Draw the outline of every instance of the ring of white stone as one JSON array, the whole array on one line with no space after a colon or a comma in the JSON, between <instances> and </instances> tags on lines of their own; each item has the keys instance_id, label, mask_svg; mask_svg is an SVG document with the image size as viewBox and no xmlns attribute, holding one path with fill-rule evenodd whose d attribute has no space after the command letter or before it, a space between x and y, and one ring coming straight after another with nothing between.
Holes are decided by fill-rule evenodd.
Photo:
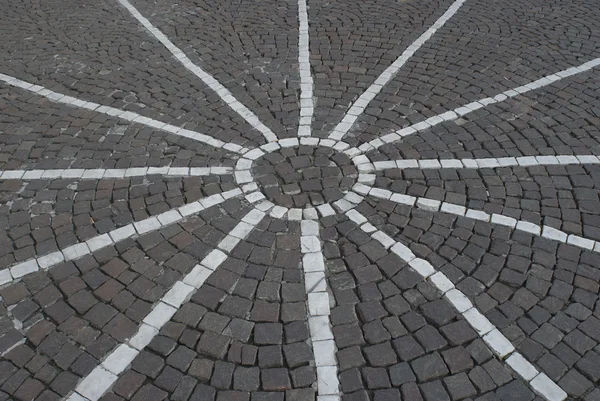
<instances>
[{"instance_id":1,"label":"ring of white stone","mask_svg":"<svg viewBox=\"0 0 600 401\"><path fill-rule=\"evenodd\" d=\"M337 213L345 213L358 205L369 191L375 180L374 167L370 160L364 155L362 151L342 141L307 137L305 138L289 138L266 144L258 148L246 151L237 162L234 171L235 181L248 196L257 203L255 207L264 212L269 212L271 217L298 221L304 219L314 220L319 218L333 215ZM255 161L267 154L286 148L296 148L300 146L306 146L330 148L349 157L358 171L358 177L352 188L346 192L343 197L332 202L326 202L317 206L309 203L303 207L293 208L277 205L269 200L261 190L252 172Z\"/></svg>"}]
</instances>

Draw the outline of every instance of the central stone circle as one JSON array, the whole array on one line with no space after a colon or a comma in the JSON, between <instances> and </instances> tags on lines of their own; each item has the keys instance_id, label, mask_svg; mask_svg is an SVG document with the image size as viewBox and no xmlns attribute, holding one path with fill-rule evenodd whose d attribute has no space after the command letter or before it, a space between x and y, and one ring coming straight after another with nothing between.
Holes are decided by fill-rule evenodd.
<instances>
[{"instance_id":1,"label":"central stone circle","mask_svg":"<svg viewBox=\"0 0 600 401\"><path fill-rule=\"evenodd\" d=\"M329 147L301 145L297 147L283 148L266 154L255 161L252 167L252 174L265 196L271 201L277 205L289 208L304 208L334 202L342 197L352 188L358 176L358 170L348 156Z\"/></svg>"}]
</instances>

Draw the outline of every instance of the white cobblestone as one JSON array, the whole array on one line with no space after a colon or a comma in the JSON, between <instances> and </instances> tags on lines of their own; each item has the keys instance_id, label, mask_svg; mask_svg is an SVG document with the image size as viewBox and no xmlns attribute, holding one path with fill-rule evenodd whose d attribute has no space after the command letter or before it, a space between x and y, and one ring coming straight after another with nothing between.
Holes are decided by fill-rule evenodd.
<instances>
[{"instance_id":1,"label":"white cobblestone","mask_svg":"<svg viewBox=\"0 0 600 401\"><path fill-rule=\"evenodd\" d=\"M539 373L530 383L535 392L543 396L546 400L551 401L563 401L567 399L567 393L563 390L555 383L544 373Z\"/></svg>"},{"instance_id":2,"label":"white cobblestone","mask_svg":"<svg viewBox=\"0 0 600 401\"><path fill-rule=\"evenodd\" d=\"M133 348L126 344L121 344L103 361L101 365L102 367L115 375L121 374L139 353L138 349Z\"/></svg>"},{"instance_id":3,"label":"white cobblestone","mask_svg":"<svg viewBox=\"0 0 600 401\"><path fill-rule=\"evenodd\" d=\"M310 236L308 235L306 236L302 236L301 239L301 252L304 253L310 253L319 252L321 249L321 245L318 237L313 235L314 236Z\"/></svg>"},{"instance_id":4,"label":"white cobblestone","mask_svg":"<svg viewBox=\"0 0 600 401\"><path fill-rule=\"evenodd\" d=\"M416 204L417 207L425 210L432 211L438 211L440 207L442 202L437 200L430 199L424 198L418 198Z\"/></svg>"},{"instance_id":5,"label":"white cobblestone","mask_svg":"<svg viewBox=\"0 0 600 401\"><path fill-rule=\"evenodd\" d=\"M541 233L541 227L537 225L530 222L524 221L518 221L516 227L517 231L518 230L524 231L535 235L540 235Z\"/></svg>"},{"instance_id":6,"label":"white cobblestone","mask_svg":"<svg viewBox=\"0 0 600 401\"><path fill-rule=\"evenodd\" d=\"M129 344L136 349L141 350L145 348L160 331L156 328L144 323L142 323L139 328L137 333L129 340Z\"/></svg>"},{"instance_id":7,"label":"white cobblestone","mask_svg":"<svg viewBox=\"0 0 600 401\"><path fill-rule=\"evenodd\" d=\"M495 329L492 323L475 308L471 308L464 312L463 315L470 324L480 335L484 335ZM450 292L458 290L453 290L446 294L447 297Z\"/></svg>"},{"instance_id":8,"label":"white cobblestone","mask_svg":"<svg viewBox=\"0 0 600 401\"><path fill-rule=\"evenodd\" d=\"M513 218L493 213L491 217L491 222L497 224L514 228L517 224L517 220Z\"/></svg>"},{"instance_id":9,"label":"white cobblestone","mask_svg":"<svg viewBox=\"0 0 600 401\"><path fill-rule=\"evenodd\" d=\"M503 358L514 351L515 349L511 342L497 329L493 329L483 337L484 342L490 347L495 354L501 358Z\"/></svg>"},{"instance_id":10,"label":"white cobblestone","mask_svg":"<svg viewBox=\"0 0 600 401\"><path fill-rule=\"evenodd\" d=\"M374 239L381 243L381 244L384 248L388 249L393 246L396 242L390 237L388 235L381 231L376 231L371 235L373 239Z\"/></svg>"},{"instance_id":11,"label":"white cobblestone","mask_svg":"<svg viewBox=\"0 0 600 401\"><path fill-rule=\"evenodd\" d=\"M202 265L209 269L214 271L217 267L227 259L227 255L218 249L213 249L201 262Z\"/></svg>"},{"instance_id":12,"label":"white cobblestone","mask_svg":"<svg viewBox=\"0 0 600 401\"><path fill-rule=\"evenodd\" d=\"M182 206L178 209L181 215L184 217L194 214L195 214L203 210L204 210L204 208L201 203L196 201Z\"/></svg>"},{"instance_id":13,"label":"white cobblestone","mask_svg":"<svg viewBox=\"0 0 600 401\"><path fill-rule=\"evenodd\" d=\"M186 284L178 280L171 288L163 297L162 301L178 309L181 305L193 292L195 289L195 287Z\"/></svg>"},{"instance_id":14,"label":"white cobblestone","mask_svg":"<svg viewBox=\"0 0 600 401\"><path fill-rule=\"evenodd\" d=\"M0 270L0 286L10 282L14 279L13 278L10 272L10 269L7 268L5 269Z\"/></svg>"},{"instance_id":15,"label":"white cobblestone","mask_svg":"<svg viewBox=\"0 0 600 401\"><path fill-rule=\"evenodd\" d=\"M326 395L334 395L339 396L339 382L337 374L337 367L333 366L323 366L321 367L317 367L317 385L319 397Z\"/></svg>"},{"instance_id":16,"label":"white cobblestone","mask_svg":"<svg viewBox=\"0 0 600 401\"><path fill-rule=\"evenodd\" d=\"M305 269L305 274L304 276L306 293L317 292L326 292L326 283L324 271L310 271Z\"/></svg>"},{"instance_id":17,"label":"white cobblestone","mask_svg":"<svg viewBox=\"0 0 600 401\"><path fill-rule=\"evenodd\" d=\"M133 224L138 234L142 235L148 232L153 231L160 228L161 226L160 222L159 221L156 217L151 217L134 223Z\"/></svg>"},{"instance_id":18,"label":"white cobblestone","mask_svg":"<svg viewBox=\"0 0 600 401\"><path fill-rule=\"evenodd\" d=\"M445 296L452 305L461 313L465 312L473 307L472 302L460 291L456 289L451 289L445 293Z\"/></svg>"},{"instance_id":19,"label":"white cobblestone","mask_svg":"<svg viewBox=\"0 0 600 401\"><path fill-rule=\"evenodd\" d=\"M88 246L84 243L79 243L66 248L62 250L66 262L67 261L77 259L90 253Z\"/></svg>"},{"instance_id":20,"label":"white cobblestone","mask_svg":"<svg viewBox=\"0 0 600 401\"><path fill-rule=\"evenodd\" d=\"M411 260L415 259L415 255L414 254L409 248L399 242L392 246L390 250L406 262L410 262Z\"/></svg>"},{"instance_id":21,"label":"white cobblestone","mask_svg":"<svg viewBox=\"0 0 600 401\"><path fill-rule=\"evenodd\" d=\"M115 243L119 242L136 234L135 228L134 228L133 224L129 224L125 226L111 231L109 234L111 238Z\"/></svg>"},{"instance_id":22,"label":"white cobblestone","mask_svg":"<svg viewBox=\"0 0 600 401\"><path fill-rule=\"evenodd\" d=\"M592 250L593 249L595 245L595 241L589 239L583 238L572 234L570 235L569 235L567 239L567 243L573 245L586 249Z\"/></svg>"},{"instance_id":23,"label":"white cobblestone","mask_svg":"<svg viewBox=\"0 0 600 401\"><path fill-rule=\"evenodd\" d=\"M98 400L112 385L117 380L117 376L100 366L97 366L92 372L79 383L75 389L76 392L92 401Z\"/></svg>"},{"instance_id":24,"label":"white cobblestone","mask_svg":"<svg viewBox=\"0 0 600 401\"><path fill-rule=\"evenodd\" d=\"M430 276L429 279L434 286L443 294L450 290L454 288L454 284L450 281L444 273L440 272L436 272L436 273Z\"/></svg>"},{"instance_id":25,"label":"white cobblestone","mask_svg":"<svg viewBox=\"0 0 600 401\"><path fill-rule=\"evenodd\" d=\"M549 226L543 226L542 229L542 233L541 235L546 238L565 243L567 240L568 235L565 233L559 230Z\"/></svg>"},{"instance_id":26,"label":"white cobblestone","mask_svg":"<svg viewBox=\"0 0 600 401\"><path fill-rule=\"evenodd\" d=\"M326 316L314 316L309 318L309 326L311 335L311 339L314 341L326 340L333 339L333 333L330 326L329 318Z\"/></svg>"},{"instance_id":27,"label":"white cobblestone","mask_svg":"<svg viewBox=\"0 0 600 401\"><path fill-rule=\"evenodd\" d=\"M64 261L64 257L63 253L59 251L56 251L41 257L37 259L38 264L40 268L44 270L49 268Z\"/></svg>"},{"instance_id":28,"label":"white cobblestone","mask_svg":"<svg viewBox=\"0 0 600 401\"><path fill-rule=\"evenodd\" d=\"M431 264L423 259L419 258L416 258L409 261L409 266L419 273L419 274L425 278L429 277L430 276L435 273L435 270Z\"/></svg>"},{"instance_id":29,"label":"white cobblestone","mask_svg":"<svg viewBox=\"0 0 600 401\"><path fill-rule=\"evenodd\" d=\"M530 381L539 373L537 369L520 354L517 352L513 352L506 360L507 364L525 380Z\"/></svg>"},{"instance_id":30,"label":"white cobblestone","mask_svg":"<svg viewBox=\"0 0 600 401\"><path fill-rule=\"evenodd\" d=\"M163 302L159 302L147 316L143 319L143 323L145 323L160 330L164 324L170 320L172 316L176 313L177 309Z\"/></svg>"},{"instance_id":31,"label":"white cobblestone","mask_svg":"<svg viewBox=\"0 0 600 401\"><path fill-rule=\"evenodd\" d=\"M441 206L440 211L461 216L464 216L466 212L466 208L463 206L445 202L443 202Z\"/></svg>"},{"instance_id":32,"label":"white cobblestone","mask_svg":"<svg viewBox=\"0 0 600 401\"><path fill-rule=\"evenodd\" d=\"M33 259L26 261L20 263L10 268L10 273L12 277L16 279L37 271L40 270L37 261Z\"/></svg>"},{"instance_id":33,"label":"white cobblestone","mask_svg":"<svg viewBox=\"0 0 600 401\"><path fill-rule=\"evenodd\" d=\"M413 206L417 200L417 198L413 196L401 194L397 194L395 193L391 196L390 200L394 202L411 206Z\"/></svg>"},{"instance_id":34,"label":"white cobblestone","mask_svg":"<svg viewBox=\"0 0 600 401\"><path fill-rule=\"evenodd\" d=\"M201 265L196 265L191 271L191 272L186 275L183 280L184 283L199 289L203 283L204 284L205 280L211 275L213 271Z\"/></svg>"},{"instance_id":35,"label":"white cobblestone","mask_svg":"<svg viewBox=\"0 0 600 401\"><path fill-rule=\"evenodd\" d=\"M313 347L315 359L315 364L317 367L326 366L336 366L337 362L335 356L336 349L334 340L332 338L331 340L313 341Z\"/></svg>"},{"instance_id":36,"label":"white cobblestone","mask_svg":"<svg viewBox=\"0 0 600 401\"><path fill-rule=\"evenodd\" d=\"M314 292L308 294L308 307L310 316L319 316L330 315L329 295L325 292Z\"/></svg>"},{"instance_id":37,"label":"white cobblestone","mask_svg":"<svg viewBox=\"0 0 600 401\"><path fill-rule=\"evenodd\" d=\"M321 272L325 271L325 266L322 253L320 252L311 252L309 253L304 253L302 259L305 272Z\"/></svg>"}]
</instances>

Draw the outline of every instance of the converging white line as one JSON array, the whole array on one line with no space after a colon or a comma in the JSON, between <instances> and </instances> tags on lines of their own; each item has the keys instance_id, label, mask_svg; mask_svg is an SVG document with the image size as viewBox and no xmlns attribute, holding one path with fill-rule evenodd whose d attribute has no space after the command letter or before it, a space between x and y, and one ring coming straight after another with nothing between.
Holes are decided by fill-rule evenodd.
<instances>
[{"instance_id":1,"label":"converging white line","mask_svg":"<svg viewBox=\"0 0 600 401\"><path fill-rule=\"evenodd\" d=\"M462 291L456 288L451 280L442 272L438 271L426 260L418 257L405 245L394 240L382 231L378 230L369 223L366 217L356 210L351 210L345 214L367 234L391 252L395 254L443 294L444 299L454 307L479 335L490 349L501 361L503 360L539 394L549 401L564 401L567 397L566 392L554 382L544 373L540 372L517 351L514 346L494 324L488 320L468 298Z\"/></svg>"},{"instance_id":2,"label":"converging white line","mask_svg":"<svg viewBox=\"0 0 600 401\"><path fill-rule=\"evenodd\" d=\"M405 50L375 81L354 103L341 121L333 130L329 135L329 139L340 140L345 136L356 121L376 95L380 93L384 86L391 81L401 68L427 40L451 18L456 13L466 0L456 0L440 18Z\"/></svg>"},{"instance_id":3,"label":"converging white line","mask_svg":"<svg viewBox=\"0 0 600 401\"><path fill-rule=\"evenodd\" d=\"M85 241L74 244L61 250L56 251L25 261L4 269L0 270L0 286L12 282L32 273L42 270L47 270L67 261L75 260L104 248L118 243L128 238L149 233L178 222L189 216L222 203L231 198L243 195L242 189L237 188L225 192L212 195L142 220L114 229L108 233L100 234Z\"/></svg>"},{"instance_id":4,"label":"converging white line","mask_svg":"<svg viewBox=\"0 0 600 401\"><path fill-rule=\"evenodd\" d=\"M278 140L277 136L266 126L262 123L256 115L234 97L229 90L209 74L195 64L157 28L146 18L127 0L118 0L131 14L135 18L157 39L164 45L183 66L199 78L207 85L233 110L254 128L261 132L268 142L274 142Z\"/></svg>"},{"instance_id":5,"label":"converging white line","mask_svg":"<svg viewBox=\"0 0 600 401\"><path fill-rule=\"evenodd\" d=\"M386 144L395 142L405 137L430 128L446 121L452 121L491 104L498 103L534 90L539 89L568 77L588 71L596 67L600 66L600 58L596 58L578 66L571 67L561 71L551 74L529 83L505 91L495 96L482 99L426 119L422 121L401 129L395 132L388 134L364 144L359 147L361 151L366 152L380 147Z\"/></svg>"},{"instance_id":6,"label":"converging white line","mask_svg":"<svg viewBox=\"0 0 600 401\"><path fill-rule=\"evenodd\" d=\"M512 230L516 230L539 236L578 247L589 251L600 252L600 242L573 234L569 234L553 227L545 225L540 225L524 220L518 220L512 217L496 213L490 214L482 210L471 209L461 205L424 197L417 197L393 192L389 190L380 188L372 188L364 186L364 190L359 186L356 190L362 195L367 195L401 204L426 210L433 212L441 212L455 215L479 221L488 222L508 227Z\"/></svg>"},{"instance_id":7,"label":"converging white line","mask_svg":"<svg viewBox=\"0 0 600 401\"><path fill-rule=\"evenodd\" d=\"M337 350L329 318L331 312L325 272L325 260L322 250L319 231L319 222L311 220L301 220L301 251L303 255L302 262L308 308L308 316L311 340L317 373L317 387L319 400L340 401L340 394L336 354Z\"/></svg>"},{"instance_id":8,"label":"converging white line","mask_svg":"<svg viewBox=\"0 0 600 401\"><path fill-rule=\"evenodd\" d=\"M82 100L71 96L65 95L31 83L0 73L0 80L11 86L23 89L44 97L53 102L67 105L73 107L81 108L150 127L159 130L207 144L217 148L222 148L226 150L240 154L245 153L247 149L232 143L226 143L210 136L169 124L143 116L137 113Z\"/></svg>"},{"instance_id":9,"label":"converging white line","mask_svg":"<svg viewBox=\"0 0 600 401\"><path fill-rule=\"evenodd\" d=\"M299 26L299 61L300 83L301 88L300 97L300 115L298 131L298 136L311 136L311 122L314 111L313 90L313 79L311 74L309 44L309 31L307 7L306 0L298 0Z\"/></svg>"},{"instance_id":10,"label":"converging white line","mask_svg":"<svg viewBox=\"0 0 600 401\"><path fill-rule=\"evenodd\" d=\"M228 254L241 240L245 239L256 226L265 216L265 214L253 208L229 234L237 233L235 237L229 235L197 265L182 279L176 282L172 287L153 307L143 320L136 334L129 341L118 346L78 384L68 401L79 401L84 400L97 401L106 393L137 356L152 340L159 332L162 327L171 319L184 303L188 301L220 265L228 258ZM225 253L220 249L226 249Z\"/></svg>"},{"instance_id":11,"label":"converging white line","mask_svg":"<svg viewBox=\"0 0 600 401\"><path fill-rule=\"evenodd\" d=\"M404 159L372 162L376 171L382 171L390 169L409 169L413 168L424 169L475 169L513 167L528 167L558 165L575 165L600 164L600 157L595 155L542 155L538 156L505 157L495 158L461 159Z\"/></svg>"},{"instance_id":12,"label":"converging white line","mask_svg":"<svg viewBox=\"0 0 600 401\"><path fill-rule=\"evenodd\" d=\"M134 177L157 175L169 177L191 177L215 175L224 175L233 174L233 167L171 167L167 166L165 167L133 167L125 169L45 169L23 170L0 170L0 180L42 180L65 179L96 180L103 179L120 179Z\"/></svg>"}]
</instances>

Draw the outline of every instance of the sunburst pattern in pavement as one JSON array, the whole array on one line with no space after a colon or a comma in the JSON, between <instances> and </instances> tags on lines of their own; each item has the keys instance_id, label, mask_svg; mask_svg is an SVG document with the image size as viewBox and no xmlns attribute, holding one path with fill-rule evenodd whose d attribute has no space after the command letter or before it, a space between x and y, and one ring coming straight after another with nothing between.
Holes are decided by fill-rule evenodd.
<instances>
[{"instance_id":1,"label":"sunburst pattern in pavement","mask_svg":"<svg viewBox=\"0 0 600 401\"><path fill-rule=\"evenodd\" d=\"M181 74L191 74L202 83L203 103L222 105L205 115L193 111L183 126L165 113L159 99L147 107L141 98L104 104L100 96L77 97L59 68L55 85L0 74L6 98L20 108L46 99L58 106L83 111L59 126L68 146L53 153L51 140L38 163L19 157L20 145L0 173L7 228L28 223L31 230L31 244L14 228L5 242L15 253L2 261L0 294L4 302L2 392L18 399L110 400L114 399L243 400L366 400L496 398L558 400L597 397L600 328L597 280L600 246L597 221L599 152L597 127L568 136L558 128L542 147L536 136L553 130L547 120L561 121L552 106L530 107L513 117L514 133L481 129L503 123L509 111L528 104L527 97L544 90L557 91L558 108L591 104L598 122L596 76L600 58L580 57L580 64L531 73L535 80L511 76L509 89L454 96L452 101L398 120L404 82L428 81L417 72L437 43L427 46L437 36L454 34L447 22L466 18L477 10L462 11L469 0L428 4L427 26L400 50L381 36L383 53L366 51L378 60L370 68L330 63L342 77L325 90L320 84L327 75L310 51L323 55L323 38L311 36L330 5L297 3L298 36L288 49L281 48L282 36L263 46L279 52L296 51L297 59L272 72L264 66L267 94L252 87L252 77L230 76L208 61L215 53L171 25L182 18L193 26L197 10L168 19L140 11L128 0L118 0L121 9L145 28L145 41L160 42ZM144 159L132 164L127 156L109 162L78 161L87 150L118 135L131 135L131 127L142 127L128 144L150 139L182 146L147 145ZM131 125L106 128L111 135L68 137L71 127L97 125L96 130L108 119ZM449 89L433 80L431 89L416 90L414 104L431 102L427 93L448 94ZM290 25L290 2L275 6L273 22ZM336 89L348 103L324 112L319 108ZM286 95L297 99L299 117L288 127L289 120ZM279 100L276 80L283 73L293 77ZM517 120L528 113L536 115L538 133ZM363 76L347 94L341 89L354 73ZM29 117L4 106L11 123ZM573 98L569 82L592 88ZM259 22L270 11L259 5L255 16ZM540 149L538 154L527 151L521 137ZM28 133L33 148L46 140ZM179 99L191 113L195 99ZM390 115L372 125L373 112ZM579 226L573 214L576 209L585 216ZM201 152L199 164L186 163ZM220 6L226 17L233 5ZM223 125L209 123L227 115ZM503 251L497 241L513 245Z\"/></svg>"}]
</instances>

